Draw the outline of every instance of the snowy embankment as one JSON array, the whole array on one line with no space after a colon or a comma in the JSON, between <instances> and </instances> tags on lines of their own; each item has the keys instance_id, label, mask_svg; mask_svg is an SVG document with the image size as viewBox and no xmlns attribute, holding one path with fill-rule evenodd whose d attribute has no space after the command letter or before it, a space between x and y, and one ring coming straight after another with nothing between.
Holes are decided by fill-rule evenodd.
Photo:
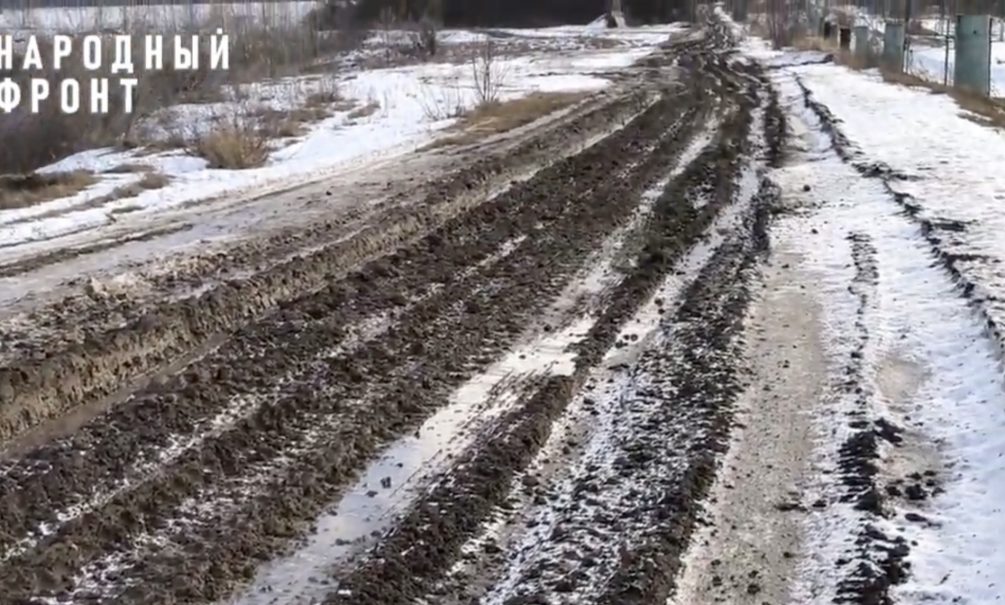
<instances>
[{"instance_id":1,"label":"snowy embankment","mask_svg":"<svg viewBox=\"0 0 1005 605\"><path fill-rule=\"evenodd\" d=\"M806 563L794 596L797 602L834 597L835 579L843 576L856 523L871 523L891 540L904 540L909 566L906 581L890 590L897 603L994 603L1004 595L1005 553L998 530L1005 522L1005 385L1002 380L1002 330L1005 314L1005 212L1005 140L1000 131L973 122L951 97L884 82L879 76L834 65L784 65L785 57L751 43L752 54L776 64L775 80L792 115L791 131L807 145L805 163L788 167L777 175L790 192L812 182L808 195L821 210L787 220L776 236L801 250L821 277L819 292L826 304L831 346L840 349L852 324L869 336L859 356L866 366L860 393L868 403L866 414L894 423L900 440L881 444L878 456L879 484L898 488L889 492L888 515L878 518L848 504L835 505L826 516L809 516L807 542L818 555ZM855 256L854 245L819 246L820 236L839 243L847 232L863 248L875 273L858 320L846 293L853 269L862 270L864 260ZM820 420L825 441L847 420L837 408ZM837 454L820 445L823 468L837 464Z\"/></svg>"},{"instance_id":2,"label":"snowy embankment","mask_svg":"<svg viewBox=\"0 0 1005 605\"><path fill-rule=\"evenodd\" d=\"M188 134L210 131L233 116L264 110L281 113L300 107L309 95L328 89L337 90L338 98L330 103L331 116L307 125L306 134L270 142L271 152L264 166L243 170L210 169L207 162L181 148L152 154L148 149L126 150L103 148L79 153L39 170L49 173L82 170L98 174L98 182L68 198L50 200L27 208L0 211L0 251L9 252L15 247L97 229L126 217L141 218L192 202L226 196L231 199L283 190L375 160L415 150L434 141L438 133L456 123L459 114L474 107L478 102L472 67L470 63L429 63L381 69L343 70L328 76L314 75L261 83L242 89L241 100L172 107L146 122L155 131L166 121ZM522 52L498 58L493 68L498 75L500 102L539 92L585 92L601 90L611 83L604 74L624 68L649 53L677 28L671 26L609 31L590 26L507 31L506 44L521 44ZM123 196L108 195L140 176L116 174L122 166L137 165L170 178L168 186ZM487 34L461 31L441 31L441 45L468 44L482 40ZM602 39L603 44L588 44L590 39Z\"/></svg>"}]
</instances>

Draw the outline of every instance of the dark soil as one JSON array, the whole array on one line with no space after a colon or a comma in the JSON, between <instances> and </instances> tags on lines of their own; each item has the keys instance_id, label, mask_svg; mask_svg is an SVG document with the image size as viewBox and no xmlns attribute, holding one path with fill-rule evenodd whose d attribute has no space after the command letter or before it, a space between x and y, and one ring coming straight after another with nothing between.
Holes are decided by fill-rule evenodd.
<instances>
[{"instance_id":1,"label":"dark soil","mask_svg":"<svg viewBox=\"0 0 1005 605\"><path fill-rule=\"evenodd\" d=\"M527 385L526 394L451 462L450 472L424 492L372 549L333 574L329 603L410 603L429 594L524 470L627 322L730 207L741 216L660 325L669 346L645 349L634 370L656 379L635 395L653 410L614 464L624 482L667 466L649 486L658 497L639 501L632 520L648 529L612 565L610 583L593 600L613 604L665 602L732 426L732 402L742 387L742 324L755 265L768 250L767 229L778 188L765 179L752 199L742 199L737 180L743 169L777 165L782 157L785 126L777 99L756 67L732 57L727 29L710 23L707 36L668 44L622 90L549 130L498 153L468 159L451 174L392 195L368 209L345 211L304 231L241 244L225 255L199 258L178 281L220 283L195 297L151 302L99 295L69 300L37 320L62 338L53 342L13 341L14 362L0 369L0 440L8 443L44 422L118 393L122 400L69 434L9 455L0 472L0 602L27 602L42 596L69 600L84 570L104 588L73 593L74 602L183 603L223 601L266 560L292 547L373 458L444 406L454 390L513 346L578 275L611 233L627 225L645 193L667 175L713 110L722 117L712 142L667 185L647 216L625 242L626 263L577 353L573 375L539 378ZM896 428L872 422L849 447L847 476L866 480L875 440L896 435ZM611 121L622 126L587 149L557 160L557 152L610 128ZM489 201L485 193L530 166L548 165ZM572 575L546 588L567 595L577 588ZM544 602L543 587L527 585L526 602ZM654 93L656 102L644 110L636 89ZM764 132L753 132L754 115L764 115ZM576 563L584 569L597 564L587 556ZM585 482L584 490L602 491L606 486ZM867 501L865 484L853 496Z\"/></svg>"}]
</instances>

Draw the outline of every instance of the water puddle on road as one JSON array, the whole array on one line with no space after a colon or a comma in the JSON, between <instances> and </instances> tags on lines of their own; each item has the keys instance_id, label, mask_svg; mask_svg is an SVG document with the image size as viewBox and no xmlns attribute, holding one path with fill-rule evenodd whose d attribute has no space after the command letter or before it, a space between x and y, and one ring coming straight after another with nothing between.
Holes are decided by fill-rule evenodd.
<instances>
[{"instance_id":1,"label":"water puddle on road","mask_svg":"<svg viewBox=\"0 0 1005 605\"><path fill-rule=\"evenodd\" d=\"M583 339L595 321L594 317L584 316L559 331L544 334L528 343L513 349L485 371L470 380L454 392L449 404L426 421L414 434L401 438L380 454L334 507L317 520L315 532L294 552L263 566L251 584L225 603L236 605L305 605L317 603L332 589L331 576L337 567L372 544L373 538L387 531L395 520L434 478L448 468L452 458L473 443L482 430L519 400L538 378L550 375L568 375L574 371L575 356L570 350L572 345Z\"/></svg>"}]
</instances>

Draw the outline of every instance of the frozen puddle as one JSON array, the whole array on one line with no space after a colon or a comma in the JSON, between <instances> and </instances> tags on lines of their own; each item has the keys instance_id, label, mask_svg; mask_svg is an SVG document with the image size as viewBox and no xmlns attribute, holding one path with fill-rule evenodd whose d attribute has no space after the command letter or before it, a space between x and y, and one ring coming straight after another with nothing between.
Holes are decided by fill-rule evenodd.
<instances>
[{"instance_id":1,"label":"frozen puddle","mask_svg":"<svg viewBox=\"0 0 1005 605\"><path fill-rule=\"evenodd\" d=\"M337 566L370 544L372 536L386 531L424 487L447 467L452 457L471 445L481 429L515 404L533 378L548 375L568 375L573 372L575 356L570 351L571 346L583 339L595 321L595 317L585 316L573 322L565 329L542 336L523 346L514 349L484 372L471 379L454 393L449 404L430 418L412 435L399 439L376 459L330 512L318 519L316 530L299 550L263 566L249 587L227 602L242 605L304 605L318 602L332 588L325 583Z\"/></svg>"}]
</instances>

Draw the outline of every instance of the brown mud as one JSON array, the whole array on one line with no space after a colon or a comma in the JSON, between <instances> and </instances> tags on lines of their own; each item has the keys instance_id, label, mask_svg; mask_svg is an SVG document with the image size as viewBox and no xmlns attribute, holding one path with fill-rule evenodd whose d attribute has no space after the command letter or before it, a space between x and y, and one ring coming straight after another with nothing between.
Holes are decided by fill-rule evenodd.
<instances>
[{"instance_id":1,"label":"brown mud","mask_svg":"<svg viewBox=\"0 0 1005 605\"><path fill-rule=\"evenodd\" d=\"M654 105L590 148L551 165L485 203L474 203L485 179L504 170L506 160L486 159L444 181L417 206L391 207L389 220L367 225L371 232L275 265L244 280L228 282L192 300L170 302L100 339L93 336L40 362L28 362L4 370L16 396L4 400L8 435L95 398L222 332L232 332L223 344L180 372L152 382L72 434L33 449L6 465L0 478L0 542L6 555L0 565L0 591L15 598L45 595L135 603L222 599L262 561L294 539L381 446L414 428L446 401L450 391L510 345L534 315L556 296L606 234L624 222L646 189L656 182L691 135L703 112L700 93L671 91L650 80L660 96ZM580 132L627 111L632 99L621 98L572 120L565 128ZM388 328L360 341L354 327L383 316ZM229 505L192 514L190 502L208 497ZM438 223L443 225L410 244L414 234ZM329 429L321 441L311 435L319 425ZM455 200L452 216L443 208L443 199ZM504 256L498 252L513 240L520 242ZM376 256L343 277L344 269ZM512 152L525 159L529 143ZM90 578L92 586L78 586L81 576Z\"/></svg>"},{"instance_id":2,"label":"brown mud","mask_svg":"<svg viewBox=\"0 0 1005 605\"><path fill-rule=\"evenodd\" d=\"M494 509L503 507L512 481L544 443L552 427L577 392L598 387L588 381L590 372L613 345L620 329L689 249L698 243L717 215L739 195L736 185L741 159L753 153L749 141L751 114L760 97L756 84L732 74L727 62L706 49L689 49L706 74L716 74L718 93L736 105L717 138L681 176L667 184L640 239L644 242L632 267L609 298L611 302L578 349L575 375L553 379L499 423L501 427L456 463L448 481L428 492L362 562L334 578L338 588L329 598L328 603L410 603L423 596L425 602L437 602L447 596L437 581L461 556L461 546L472 537ZM710 260L684 294L681 308L667 320L677 342L668 350L647 350L638 365L657 380L638 396L653 399L660 411L634 434L630 457L619 464L620 474L628 480L652 466L681 467L684 473L666 475L658 485L646 485L662 495L633 509L634 521L650 519L652 530L621 557L604 593L592 595L591 603L662 603L672 590L682 551L694 528L696 512L714 477L714 460L722 450L730 427L731 403L740 390L738 341L744 310L749 298L746 285L752 267L766 250L768 215L778 191L766 181L750 202L741 228ZM540 591L523 591L506 603L552 603L550 592L570 593L578 571L597 564L589 556L547 564L562 565L564 578ZM784 125L776 104L769 103L765 137L769 162L777 155ZM576 488L586 495L613 487L587 481ZM690 201L712 190L711 200L697 208ZM684 434L697 432L703 437L683 448ZM473 598L467 586L459 586L457 602ZM612 529L627 521L610 515L605 521ZM550 539L562 540L557 530ZM679 431L681 442L670 438Z\"/></svg>"},{"instance_id":3,"label":"brown mud","mask_svg":"<svg viewBox=\"0 0 1005 605\"><path fill-rule=\"evenodd\" d=\"M252 577L260 565L295 546L371 460L445 406L456 389L513 347L529 331L557 328L542 318L613 233L627 227L649 189L664 187L643 220L624 236L626 262L576 353L571 376L542 376L421 494L372 548L330 573L328 603L436 602L439 582L495 508L502 507L515 478L541 449L572 400L582 392L627 323L728 209L741 216L680 295L679 304L659 322L664 346L644 349L632 370L651 381L634 395L649 410L614 464L618 489L645 478L651 492L621 518L606 518L607 531L629 521L648 530L619 554L603 587L587 599L597 603L662 603L673 592L676 574L732 425L732 405L742 388L742 338L750 275L767 250L767 231L778 190L756 175L753 191L741 191L742 174L778 163L785 126L776 99L756 66L735 59L726 27L710 22L705 35L670 43L628 75L615 92L497 152L471 159L445 176L394 192L375 204L351 207L301 232L274 235L191 261L182 273L150 277L151 292L193 290L191 295L160 299L94 292L34 318L51 338L32 338L11 329L10 364L0 369L0 441L9 448L0 468L0 594L13 603L48 597L68 602L197 603L225 600ZM52 421L107 400L104 411L46 439L35 433ZM720 120L707 146L684 166L676 163L714 110ZM545 602L568 585L527 579L519 603ZM595 494L606 487L589 476L579 488ZM583 311L574 303L561 322ZM640 88L653 103L639 105ZM591 565L582 558L572 573Z\"/></svg>"}]
</instances>

